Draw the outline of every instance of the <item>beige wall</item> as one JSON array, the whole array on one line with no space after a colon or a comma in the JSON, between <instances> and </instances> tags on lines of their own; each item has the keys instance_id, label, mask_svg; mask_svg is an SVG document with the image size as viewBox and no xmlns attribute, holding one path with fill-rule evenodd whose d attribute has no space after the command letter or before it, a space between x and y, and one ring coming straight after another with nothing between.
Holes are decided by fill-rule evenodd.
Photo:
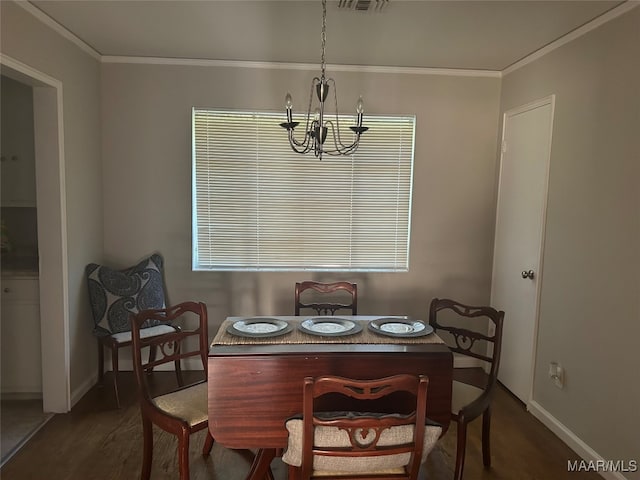
<instances>
[{"instance_id":1,"label":"beige wall","mask_svg":"<svg viewBox=\"0 0 640 480\"><path fill-rule=\"evenodd\" d=\"M342 73L335 74L341 108L351 110L359 94L363 95L368 113L417 115L410 272L406 273L332 274L295 273L191 272L191 110L192 106L282 111L286 91L291 91L297 108L306 104L311 78L319 72L216 67L104 64L102 81L105 243L105 254L111 262L124 266L156 250L164 254L170 301L193 299L207 302L213 331L226 316L246 314L292 314L294 281L312 278L344 278L359 282L359 313L406 314L426 319L430 299L435 296L450 296L472 303L489 302L495 201L496 151L500 78L476 77Z\"/></svg>"},{"instance_id":2,"label":"beige wall","mask_svg":"<svg viewBox=\"0 0 640 480\"><path fill-rule=\"evenodd\" d=\"M2 54L60 81L63 87L63 116L65 167L63 174L66 187L66 225L68 248L67 268L68 276L69 331L71 392L84 388L95 377L96 367L95 341L91 333L86 287L83 276L85 264L102 257L103 236L100 149L100 63L95 59L53 31L22 8L12 2L2 1L0 5L1 34L0 47ZM47 241L46 232L40 232L42 243Z\"/></svg>"},{"instance_id":3,"label":"beige wall","mask_svg":"<svg viewBox=\"0 0 640 480\"><path fill-rule=\"evenodd\" d=\"M501 112L551 94L556 94L555 116L550 169L549 192L537 357L533 399L605 459L640 460L640 417L637 412L640 401L638 342L640 329L640 155L640 7L573 42L506 76L502 85ZM566 387L558 390L546 375L550 361L560 362L566 370ZM640 479L640 473L629 473L626 478Z\"/></svg>"}]
</instances>

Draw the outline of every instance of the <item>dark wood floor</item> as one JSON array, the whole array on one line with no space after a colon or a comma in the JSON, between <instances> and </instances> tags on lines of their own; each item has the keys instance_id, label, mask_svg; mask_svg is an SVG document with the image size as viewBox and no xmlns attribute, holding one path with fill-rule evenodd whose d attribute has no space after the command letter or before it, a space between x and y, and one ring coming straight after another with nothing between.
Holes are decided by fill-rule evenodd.
<instances>
[{"instance_id":1,"label":"dark wood floor","mask_svg":"<svg viewBox=\"0 0 640 480\"><path fill-rule=\"evenodd\" d=\"M55 415L0 471L2 480L81 480L131 480L139 478L141 463L141 426L132 375L124 374L120 410L115 409L108 375L105 387L96 386L67 414ZM493 467L489 470L483 470L480 449L480 421L473 422L469 433L465 474L465 479L551 480L600 480L600 476L594 473L567 472L567 461L578 457L538 421L525 411L524 406L501 388L495 396L492 439ZM243 480L251 463L251 453L229 450L216 444L210 457L204 459L200 453L205 432L200 432L191 438L191 480ZM452 467L455 457L455 423L430 456L421 474L421 479L446 480L452 478ZM152 478L156 480L178 479L176 448L177 443L174 437L156 429ZM276 480L286 480L286 467L277 459L272 466ZM154 373L155 381L161 383L173 378L169 373Z\"/></svg>"}]
</instances>

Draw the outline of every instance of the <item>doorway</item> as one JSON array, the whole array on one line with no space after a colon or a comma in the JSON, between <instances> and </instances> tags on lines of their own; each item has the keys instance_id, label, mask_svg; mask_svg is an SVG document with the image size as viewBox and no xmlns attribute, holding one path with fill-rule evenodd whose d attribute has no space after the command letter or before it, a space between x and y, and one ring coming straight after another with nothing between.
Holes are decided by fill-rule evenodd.
<instances>
[{"instance_id":1,"label":"doorway","mask_svg":"<svg viewBox=\"0 0 640 480\"><path fill-rule=\"evenodd\" d=\"M505 311L499 379L511 392L527 405L532 397L533 378L537 333L539 297L542 275L542 262L548 179L555 96L551 96L506 112L503 119L502 149L497 209L491 300L492 306Z\"/></svg>"},{"instance_id":2,"label":"doorway","mask_svg":"<svg viewBox=\"0 0 640 480\"><path fill-rule=\"evenodd\" d=\"M69 340L68 269L66 227L66 206L64 193L64 163L62 82L5 55L0 55L1 74L33 88L34 137L37 202L38 259L39 265L39 294L41 337L42 391L43 411L59 413L70 411L70 383Z\"/></svg>"}]
</instances>

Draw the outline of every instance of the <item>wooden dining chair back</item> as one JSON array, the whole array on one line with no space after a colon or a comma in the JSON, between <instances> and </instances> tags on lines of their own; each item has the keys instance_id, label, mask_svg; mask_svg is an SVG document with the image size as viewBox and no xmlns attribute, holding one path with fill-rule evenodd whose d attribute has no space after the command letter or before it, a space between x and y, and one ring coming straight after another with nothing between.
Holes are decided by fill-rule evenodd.
<instances>
[{"instance_id":1,"label":"wooden dining chair back","mask_svg":"<svg viewBox=\"0 0 640 480\"><path fill-rule=\"evenodd\" d=\"M178 461L181 480L189 480L189 438L192 433L208 428L207 379L208 349L208 327L207 310L204 303L186 302L164 309L144 310L132 316L133 366L138 388L143 430L143 461L141 479L146 480L150 479L153 453L153 424L178 437ZM197 366L203 368L203 379L195 383L184 385L182 375L178 374L177 389L157 396L150 387L151 372L154 368L167 363L177 364L188 359L196 360ZM159 336L146 336L144 326L150 323L180 325L181 329ZM213 439L208 429L202 455L208 455L212 449ZM146 346L158 352L157 359L153 355L147 362L143 361L142 351Z\"/></svg>"},{"instance_id":2,"label":"wooden dining chair back","mask_svg":"<svg viewBox=\"0 0 640 480\"><path fill-rule=\"evenodd\" d=\"M439 425L426 425L426 414L428 377L402 374L384 378L369 380L356 380L333 376L311 377L304 378L302 415L287 420L286 427L289 433L288 446L282 458L289 466L289 479L299 480L340 478L357 479L395 479L416 480L421 464L434 446L442 431ZM401 393L414 399L412 409L405 413L374 413L366 405L390 395ZM363 409L344 411L325 411L326 403L322 405L322 397L332 395L332 405L342 397L347 401L355 399Z\"/></svg>"},{"instance_id":3,"label":"wooden dining chair back","mask_svg":"<svg viewBox=\"0 0 640 480\"><path fill-rule=\"evenodd\" d=\"M357 284L343 281L330 283L324 283L312 281L305 281L296 283L295 288L295 315L299 317L301 309L314 309L318 315L335 315L336 311L341 310L350 310L350 315L357 315ZM306 290L307 294L303 295Z\"/></svg>"},{"instance_id":4,"label":"wooden dining chair back","mask_svg":"<svg viewBox=\"0 0 640 480\"><path fill-rule=\"evenodd\" d=\"M462 304L453 300L434 298L430 304L429 323L440 336L444 337L454 355L454 364L452 398L452 417L457 423L457 447L454 480L462 480L465 457L467 424L482 414L482 449L484 466L488 468L491 464L490 441L491 399L497 384L497 377L500 361L504 313L488 306L471 306ZM466 364L456 368L455 355L471 358L471 365Z\"/></svg>"}]
</instances>

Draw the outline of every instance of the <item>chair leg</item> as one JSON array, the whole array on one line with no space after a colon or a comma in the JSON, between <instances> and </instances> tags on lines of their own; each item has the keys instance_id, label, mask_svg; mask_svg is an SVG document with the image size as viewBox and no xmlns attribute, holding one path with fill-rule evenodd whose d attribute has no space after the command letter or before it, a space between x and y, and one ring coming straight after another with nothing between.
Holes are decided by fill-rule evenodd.
<instances>
[{"instance_id":1,"label":"chair leg","mask_svg":"<svg viewBox=\"0 0 640 480\"><path fill-rule=\"evenodd\" d=\"M116 402L118 410L121 406L120 403L118 385L118 346L112 346L111 349L112 366L113 374L113 380Z\"/></svg>"},{"instance_id":2,"label":"chair leg","mask_svg":"<svg viewBox=\"0 0 640 480\"><path fill-rule=\"evenodd\" d=\"M178 444L178 455L180 480L189 480L189 439L190 433L187 429L183 429L179 435Z\"/></svg>"},{"instance_id":3,"label":"chair leg","mask_svg":"<svg viewBox=\"0 0 640 480\"><path fill-rule=\"evenodd\" d=\"M466 440L467 424L464 417L459 417L457 421L457 439L456 462L454 476L454 480L461 480L463 475L463 471L465 458L466 448Z\"/></svg>"},{"instance_id":4,"label":"chair leg","mask_svg":"<svg viewBox=\"0 0 640 480\"><path fill-rule=\"evenodd\" d=\"M207 457L210 453L212 449L214 443L214 439L211 434L211 433L207 427L207 433L203 449L203 455Z\"/></svg>"},{"instance_id":5,"label":"chair leg","mask_svg":"<svg viewBox=\"0 0 640 480\"><path fill-rule=\"evenodd\" d=\"M98 383L103 386L104 376L104 347L102 342L98 337L97 341L98 351Z\"/></svg>"},{"instance_id":6,"label":"chair leg","mask_svg":"<svg viewBox=\"0 0 640 480\"><path fill-rule=\"evenodd\" d=\"M157 345L150 345L149 350L149 363L155 361L157 353ZM154 368L150 368L147 372L147 376L151 374Z\"/></svg>"},{"instance_id":7,"label":"chair leg","mask_svg":"<svg viewBox=\"0 0 640 480\"><path fill-rule=\"evenodd\" d=\"M288 472L288 480L298 480L300 471L299 467L296 467L292 465L289 465Z\"/></svg>"},{"instance_id":8,"label":"chair leg","mask_svg":"<svg viewBox=\"0 0 640 480\"><path fill-rule=\"evenodd\" d=\"M482 423L482 441L483 463L486 468L490 468L491 464L490 441L490 433L491 411L490 405L483 414Z\"/></svg>"},{"instance_id":9,"label":"chair leg","mask_svg":"<svg viewBox=\"0 0 640 480\"><path fill-rule=\"evenodd\" d=\"M181 365L179 360L175 360L175 370L176 374L177 382L180 387L184 386L184 382L182 374Z\"/></svg>"},{"instance_id":10,"label":"chair leg","mask_svg":"<svg viewBox=\"0 0 640 480\"><path fill-rule=\"evenodd\" d=\"M150 480L153 451L153 427L151 421L143 418L142 422L143 428L143 462L142 467L141 480Z\"/></svg>"},{"instance_id":11,"label":"chair leg","mask_svg":"<svg viewBox=\"0 0 640 480\"><path fill-rule=\"evenodd\" d=\"M269 468L265 474L264 479L265 480L275 480L272 471L270 467Z\"/></svg>"},{"instance_id":12,"label":"chair leg","mask_svg":"<svg viewBox=\"0 0 640 480\"><path fill-rule=\"evenodd\" d=\"M181 362L178 358L174 363L175 363L175 370L178 384L180 387L184 386L184 382L182 374L181 366ZM176 349L179 348L179 344L177 342L174 346Z\"/></svg>"}]
</instances>

